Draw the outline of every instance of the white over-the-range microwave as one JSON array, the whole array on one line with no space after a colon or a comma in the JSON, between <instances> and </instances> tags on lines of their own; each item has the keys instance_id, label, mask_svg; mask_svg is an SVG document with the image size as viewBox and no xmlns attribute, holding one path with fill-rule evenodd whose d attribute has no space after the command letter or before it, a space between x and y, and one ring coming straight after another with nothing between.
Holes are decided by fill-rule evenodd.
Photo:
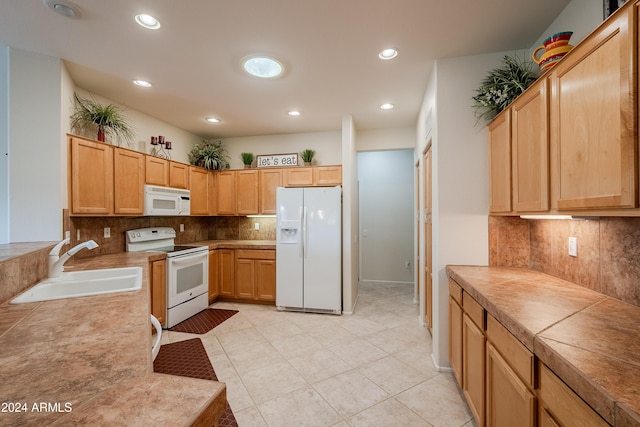
<instances>
[{"instance_id":1,"label":"white over-the-range microwave","mask_svg":"<svg viewBox=\"0 0 640 427\"><path fill-rule=\"evenodd\" d=\"M181 216L190 215L190 190L149 185L144 185L144 216Z\"/></svg>"}]
</instances>

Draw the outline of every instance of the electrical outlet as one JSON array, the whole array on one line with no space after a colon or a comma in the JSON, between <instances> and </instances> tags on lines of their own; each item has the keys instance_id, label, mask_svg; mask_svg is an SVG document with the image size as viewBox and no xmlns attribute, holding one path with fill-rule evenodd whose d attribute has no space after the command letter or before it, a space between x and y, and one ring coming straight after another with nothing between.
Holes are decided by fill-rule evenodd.
<instances>
[{"instance_id":1,"label":"electrical outlet","mask_svg":"<svg viewBox=\"0 0 640 427\"><path fill-rule=\"evenodd\" d=\"M65 232L65 238L70 238L70 231L68 230L66 231Z\"/></svg>"},{"instance_id":2,"label":"electrical outlet","mask_svg":"<svg viewBox=\"0 0 640 427\"><path fill-rule=\"evenodd\" d=\"M75 234L77 234L76 239L77 240L79 241L81 238L81 236L80 229L77 229L77 233Z\"/></svg>"},{"instance_id":3,"label":"electrical outlet","mask_svg":"<svg viewBox=\"0 0 640 427\"><path fill-rule=\"evenodd\" d=\"M110 238L110 227L105 227L104 230L104 238Z\"/></svg>"},{"instance_id":4,"label":"electrical outlet","mask_svg":"<svg viewBox=\"0 0 640 427\"><path fill-rule=\"evenodd\" d=\"M254 230L260 230L260 224L257 222L255 222L254 225Z\"/></svg>"},{"instance_id":5,"label":"electrical outlet","mask_svg":"<svg viewBox=\"0 0 640 427\"><path fill-rule=\"evenodd\" d=\"M184 224L180 224L179 227L180 232L184 232L185 231L185 227Z\"/></svg>"},{"instance_id":6,"label":"electrical outlet","mask_svg":"<svg viewBox=\"0 0 640 427\"><path fill-rule=\"evenodd\" d=\"M568 252L570 256L577 257L577 238L575 237L569 237L568 240Z\"/></svg>"}]
</instances>

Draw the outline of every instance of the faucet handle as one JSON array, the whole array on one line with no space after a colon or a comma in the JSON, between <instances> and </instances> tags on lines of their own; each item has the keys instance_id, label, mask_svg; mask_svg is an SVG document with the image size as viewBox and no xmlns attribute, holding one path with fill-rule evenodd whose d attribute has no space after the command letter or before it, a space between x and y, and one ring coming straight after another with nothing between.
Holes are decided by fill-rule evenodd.
<instances>
[{"instance_id":1,"label":"faucet handle","mask_svg":"<svg viewBox=\"0 0 640 427\"><path fill-rule=\"evenodd\" d=\"M60 253L62 246L69 244L70 240L68 237L61 241L53 247L49 254L49 256L53 256L58 257Z\"/></svg>"}]
</instances>

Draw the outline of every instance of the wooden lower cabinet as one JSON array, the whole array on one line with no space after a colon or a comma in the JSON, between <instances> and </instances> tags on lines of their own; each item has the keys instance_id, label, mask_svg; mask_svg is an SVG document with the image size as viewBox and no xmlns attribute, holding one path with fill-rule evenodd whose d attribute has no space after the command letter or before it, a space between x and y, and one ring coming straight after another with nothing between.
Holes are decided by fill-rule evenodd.
<instances>
[{"instance_id":1,"label":"wooden lower cabinet","mask_svg":"<svg viewBox=\"0 0 640 427\"><path fill-rule=\"evenodd\" d=\"M271 301L275 302L276 298L276 263L275 259L262 259L260 260L256 260L256 283L257 299L264 301ZM274 256L276 251L272 251Z\"/></svg>"},{"instance_id":2,"label":"wooden lower cabinet","mask_svg":"<svg viewBox=\"0 0 640 427\"><path fill-rule=\"evenodd\" d=\"M220 274L221 270L220 265L220 255L219 250L209 250L209 275L208 279L209 295L209 304L213 303L218 297L220 292Z\"/></svg>"},{"instance_id":3,"label":"wooden lower cabinet","mask_svg":"<svg viewBox=\"0 0 640 427\"><path fill-rule=\"evenodd\" d=\"M463 355L462 362L462 389L474 417L478 426L485 426L485 353L486 339L484 333L471 319L465 312L463 316L462 339L462 350Z\"/></svg>"},{"instance_id":4,"label":"wooden lower cabinet","mask_svg":"<svg viewBox=\"0 0 640 427\"><path fill-rule=\"evenodd\" d=\"M602 418L543 363L538 361L538 412L540 420L540 426L585 427L602 427L610 425Z\"/></svg>"},{"instance_id":5,"label":"wooden lower cabinet","mask_svg":"<svg viewBox=\"0 0 640 427\"><path fill-rule=\"evenodd\" d=\"M275 302L275 283L276 279L275 268L275 250L250 250L238 249L236 252L236 292L235 297L239 299L257 300L264 301Z\"/></svg>"},{"instance_id":6,"label":"wooden lower cabinet","mask_svg":"<svg viewBox=\"0 0 640 427\"><path fill-rule=\"evenodd\" d=\"M166 260L158 260L150 263L151 291L151 312L159 321L161 325L165 325L166 317Z\"/></svg>"},{"instance_id":7,"label":"wooden lower cabinet","mask_svg":"<svg viewBox=\"0 0 640 427\"><path fill-rule=\"evenodd\" d=\"M232 249L218 249L219 257L219 262L218 264L220 269L219 274L219 296L224 297L235 297L235 251Z\"/></svg>"},{"instance_id":8,"label":"wooden lower cabinet","mask_svg":"<svg viewBox=\"0 0 640 427\"><path fill-rule=\"evenodd\" d=\"M462 291L461 287L452 280L449 280L449 287L450 291L449 302L449 348L450 364L455 377L459 385L462 386L462 330L463 314L461 306L461 299Z\"/></svg>"},{"instance_id":9,"label":"wooden lower cabinet","mask_svg":"<svg viewBox=\"0 0 640 427\"><path fill-rule=\"evenodd\" d=\"M236 259L236 290L235 297L242 299L255 299L255 277L256 277L254 260L248 259Z\"/></svg>"},{"instance_id":10,"label":"wooden lower cabinet","mask_svg":"<svg viewBox=\"0 0 640 427\"><path fill-rule=\"evenodd\" d=\"M525 385L493 346L487 343L486 360L486 406L487 410L486 421L486 426L507 427L516 426L529 427L536 427L536 399L532 392Z\"/></svg>"}]
</instances>

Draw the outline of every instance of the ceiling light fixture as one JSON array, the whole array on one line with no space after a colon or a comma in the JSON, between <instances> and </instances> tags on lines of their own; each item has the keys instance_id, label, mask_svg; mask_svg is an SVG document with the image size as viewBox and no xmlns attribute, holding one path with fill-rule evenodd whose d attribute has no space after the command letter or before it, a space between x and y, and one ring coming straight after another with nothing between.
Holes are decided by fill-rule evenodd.
<instances>
[{"instance_id":1,"label":"ceiling light fixture","mask_svg":"<svg viewBox=\"0 0 640 427\"><path fill-rule=\"evenodd\" d=\"M394 108L394 105L389 103L385 103L381 105L380 106L379 108L383 110L390 110Z\"/></svg>"},{"instance_id":2,"label":"ceiling light fixture","mask_svg":"<svg viewBox=\"0 0 640 427\"><path fill-rule=\"evenodd\" d=\"M275 59L264 56L256 56L245 59L243 62L243 67L246 72L253 76L261 78L274 78L280 76L284 69L283 65Z\"/></svg>"},{"instance_id":3,"label":"ceiling light fixture","mask_svg":"<svg viewBox=\"0 0 640 427\"><path fill-rule=\"evenodd\" d=\"M146 88L152 87L152 83L148 81L144 80L140 80L136 79L137 80L133 80L133 83L138 86Z\"/></svg>"},{"instance_id":4,"label":"ceiling light fixture","mask_svg":"<svg viewBox=\"0 0 640 427\"><path fill-rule=\"evenodd\" d=\"M145 28L150 29L159 29L161 25L160 24L160 23L157 19L150 15L144 14L137 14L139 15L135 15L135 21L140 25Z\"/></svg>"},{"instance_id":5,"label":"ceiling light fixture","mask_svg":"<svg viewBox=\"0 0 640 427\"><path fill-rule=\"evenodd\" d=\"M385 60L389 60L395 58L398 54L398 50L393 48L383 49L379 54L379 58Z\"/></svg>"},{"instance_id":6,"label":"ceiling light fixture","mask_svg":"<svg viewBox=\"0 0 640 427\"><path fill-rule=\"evenodd\" d=\"M300 111L294 110L290 111L288 113L289 116L299 116L301 115Z\"/></svg>"},{"instance_id":7,"label":"ceiling light fixture","mask_svg":"<svg viewBox=\"0 0 640 427\"><path fill-rule=\"evenodd\" d=\"M210 123L220 123L220 119L213 117L207 117L205 120Z\"/></svg>"},{"instance_id":8,"label":"ceiling light fixture","mask_svg":"<svg viewBox=\"0 0 640 427\"><path fill-rule=\"evenodd\" d=\"M76 19L81 19L81 13L79 7L73 3L69 1L65 0L43 0L44 5L50 9L57 14L67 18Z\"/></svg>"}]
</instances>

